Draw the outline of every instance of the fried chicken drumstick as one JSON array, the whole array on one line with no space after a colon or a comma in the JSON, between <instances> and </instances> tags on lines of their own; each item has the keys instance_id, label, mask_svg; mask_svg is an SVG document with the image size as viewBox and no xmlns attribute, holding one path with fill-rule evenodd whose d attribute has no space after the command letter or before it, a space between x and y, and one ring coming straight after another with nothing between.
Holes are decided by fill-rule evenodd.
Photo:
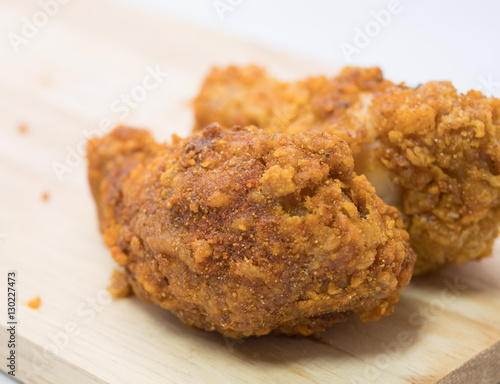
<instances>
[{"instance_id":1,"label":"fried chicken drumstick","mask_svg":"<svg viewBox=\"0 0 500 384\"><path fill-rule=\"evenodd\" d=\"M269 135L255 127L227 129L212 124L199 133L182 140L176 138L171 145L157 144L148 132L121 127L101 139L92 139L88 144L89 180L97 206L101 231L114 259L124 268L134 292L141 298L170 310L185 323L231 337L242 337L275 333L307 335L320 332L352 315L357 315L364 321L376 320L391 313L399 293L410 281L415 258L398 210L383 203L367 180L353 171L353 158L349 146L339 138L325 133L305 131L295 135Z\"/></svg>"},{"instance_id":2,"label":"fried chicken drumstick","mask_svg":"<svg viewBox=\"0 0 500 384\"><path fill-rule=\"evenodd\" d=\"M458 94L450 82L431 82L414 89L386 81L378 68L346 68L335 78L317 77L293 83L280 82L268 75L264 69L254 66L213 69L206 79L194 104L196 119L195 131L212 122L218 122L224 125L242 125L255 124L269 133L284 132L299 132L306 129L313 129L338 135L347 141L353 151L357 173L366 175L386 203L397 206L401 210L412 246L418 255L415 270L416 275L434 271L452 263L460 263L490 255L500 220L500 100L483 96L480 92L472 91L464 95Z\"/></svg>"}]
</instances>

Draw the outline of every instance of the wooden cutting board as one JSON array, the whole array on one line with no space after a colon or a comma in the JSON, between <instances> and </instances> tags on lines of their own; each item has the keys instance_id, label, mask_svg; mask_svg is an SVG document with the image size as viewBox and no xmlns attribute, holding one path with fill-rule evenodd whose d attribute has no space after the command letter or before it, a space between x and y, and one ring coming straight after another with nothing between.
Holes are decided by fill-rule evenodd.
<instances>
[{"instance_id":1,"label":"wooden cutting board","mask_svg":"<svg viewBox=\"0 0 500 384\"><path fill-rule=\"evenodd\" d=\"M86 181L85 164L80 154L89 133L124 118L127 123L151 128L158 139L167 140L172 133L187 135L193 122L189 104L210 66L256 62L269 67L272 73L288 79L320 73L332 74L339 69L294 57L154 15L95 0L69 2L44 24L37 2L0 0L0 241L0 314L0 369L6 372L7 340L7 271L17 271L17 378L28 383L368 383L495 383L500 381L500 243L496 242L495 256L481 262L452 267L434 276L416 279L402 294L394 315L375 323L362 324L356 319L325 332L320 340L309 338L265 337L236 341L185 326L166 311L133 298L111 301L105 290L114 264L98 233L95 210ZM15 53L7 38L10 32L21 33L25 17L42 25ZM39 294L42 304L38 310L30 309L25 303ZM144 81L150 90L140 90ZM41 197L48 192L48 201Z\"/></svg>"}]
</instances>

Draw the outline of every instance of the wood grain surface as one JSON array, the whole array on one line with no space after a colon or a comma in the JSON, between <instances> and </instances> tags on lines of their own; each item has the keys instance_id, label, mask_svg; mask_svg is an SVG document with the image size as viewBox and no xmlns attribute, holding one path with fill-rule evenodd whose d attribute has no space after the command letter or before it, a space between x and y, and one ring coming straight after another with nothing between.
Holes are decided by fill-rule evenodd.
<instances>
[{"instance_id":1,"label":"wood grain surface","mask_svg":"<svg viewBox=\"0 0 500 384\"><path fill-rule=\"evenodd\" d=\"M272 73L284 79L321 73L334 74L338 68L297 58L161 17L98 0L74 1L64 5L17 48L17 54L9 42L9 32L21 34L25 18L43 24L36 1L0 0L0 242L0 370L6 371L6 271L17 270L18 314L17 378L27 383L430 383L497 383L500 379L500 242L496 242L495 256L484 261L455 266L430 277L415 279L403 293L393 315L375 323L362 324L356 319L325 332L321 339L309 338L265 337L236 341L185 326L166 311L132 298L112 302L105 290L114 264L98 232L95 210L86 181L85 163L82 154L88 135L99 134L120 121L152 129L157 139L168 140L171 134L188 135L192 122L190 102L211 65L258 63L269 67ZM38 310L29 308L26 303L39 294L42 304ZM145 80L150 90L140 91Z\"/></svg>"}]
</instances>

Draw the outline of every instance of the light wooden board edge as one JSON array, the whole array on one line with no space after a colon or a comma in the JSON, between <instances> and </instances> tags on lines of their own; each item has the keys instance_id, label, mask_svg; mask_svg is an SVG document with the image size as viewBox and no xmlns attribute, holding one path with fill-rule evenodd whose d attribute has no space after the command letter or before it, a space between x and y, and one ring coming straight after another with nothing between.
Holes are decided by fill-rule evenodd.
<instances>
[{"instance_id":1,"label":"light wooden board edge","mask_svg":"<svg viewBox=\"0 0 500 384\"><path fill-rule=\"evenodd\" d=\"M500 341L496 343L496 344L480 353L472 359L468 361L461 367L453 371L435 384L458 384L469 383L500 384Z\"/></svg>"}]
</instances>

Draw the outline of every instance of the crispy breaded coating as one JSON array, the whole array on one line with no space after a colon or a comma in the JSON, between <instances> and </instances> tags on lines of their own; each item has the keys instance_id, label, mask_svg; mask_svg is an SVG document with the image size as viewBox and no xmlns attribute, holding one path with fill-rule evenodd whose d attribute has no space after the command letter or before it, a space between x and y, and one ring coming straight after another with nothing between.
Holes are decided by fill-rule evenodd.
<instances>
[{"instance_id":1,"label":"crispy breaded coating","mask_svg":"<svg viewBox=\"0 0 500 384\"><path fill-rule=\"evenodd\" d=\"M263 69L252 66L243 68L230 67L225 70L214 69L207 77L194 104L197 123L195 129L208 122L219 121L229 125L235 123L243 125L255 123L270 132L288 132L290 126L296 132L306 129L314 129L339 135L347 141L354 153L356 171L367 176L385 202L398 207L404 215L413 246L418 256L415 274L431 272L452 263L460 263L490 255L500 221L499 207L500 203L498 172L500 135L499 118L499 99L483 97L480 92L471 91L466 95L459 95L450 83L430 83L414 89L392 83L384 79L379 68L346 68L335 78L316 77L293 83L281 83L267 75ZM293 112L283 125L279 124L279 111L285 107Z\"/></svg>"},{"instance_id":2,"label":"crispy breaded coating","mask_svg":"<svg viewBox=\"0 0 500 384\"><path fill-rule=\"evenodd\" d=\"M122 298L130 296L132 293L132 291L127 274L121 270L115 269L112 274L110 280L110 284L107 288L107 290L111 295L112 297L117 298Z\"/></svg>"},{"instance_id":3,"label":"crispy breaded coating","mask_svg":"<svg viewBox=\"0 0 500 384\"><path fill-rule=\"evenodd\" d=\"M352 315L358 315L363 321L373 321L391 313L399 291L407 285L412 273L415 257L398 211L384 204L365 177L356 175L353 170L353 158L347 144L337 137L318 132L302 132L296 135L269 135L255 127L227 129L212 125L201 132L183 140L176 139L171 145L156 144L148 132L121 127L101 139L92 139L88 144L89 182L97 204L101 231L114 259L124 268L134 291L140 298L167 308L187 324L236 338L274 333L309 335L320 332Z\"/></svg>"},{"instance_id":4,"label":"crispy breaded coating","mask_svg":"<svg viewBox=\"0 0 500 384\"><path fill-rule=\"evenodd\" d=\"M431 82L421 86L416 90L394 86L382 96L375 98L372 109L381 144L376 151L383 164L393 173L393 181L402 189L402 211L405 215L412 246L418 255L415 274L430 272L450 263L460 263L490 255L493 243L497 235L500 216L500 100L483 96L480 92L471 91L465 95L458 94L450 82Z\"/></svg>"},{"instance_id":5,"label":"crispy breaded coating","mask_svg":"<svg viewBox=\"0 0 500 384\"><path fill-rule=\"evenodd\" d=\"M363 145L371 142L374 138L365 121L367 108L370 104L373 95L390 87L392 83L384 79L379 68L361 68L347 67L337 76L331 79L324 76L313 77L293 83L281 82L269 76L265 70L257 66L239 67L232 66L222 70L215 67L204 81L200 92L194 101L194 109L196 117L195 131L215 122L225 126L242 125L254 125L270 133L296 133L306 130L317 130L337 135L347 142L355 154L359 153Z\"/></svg>"}]
</instances>

